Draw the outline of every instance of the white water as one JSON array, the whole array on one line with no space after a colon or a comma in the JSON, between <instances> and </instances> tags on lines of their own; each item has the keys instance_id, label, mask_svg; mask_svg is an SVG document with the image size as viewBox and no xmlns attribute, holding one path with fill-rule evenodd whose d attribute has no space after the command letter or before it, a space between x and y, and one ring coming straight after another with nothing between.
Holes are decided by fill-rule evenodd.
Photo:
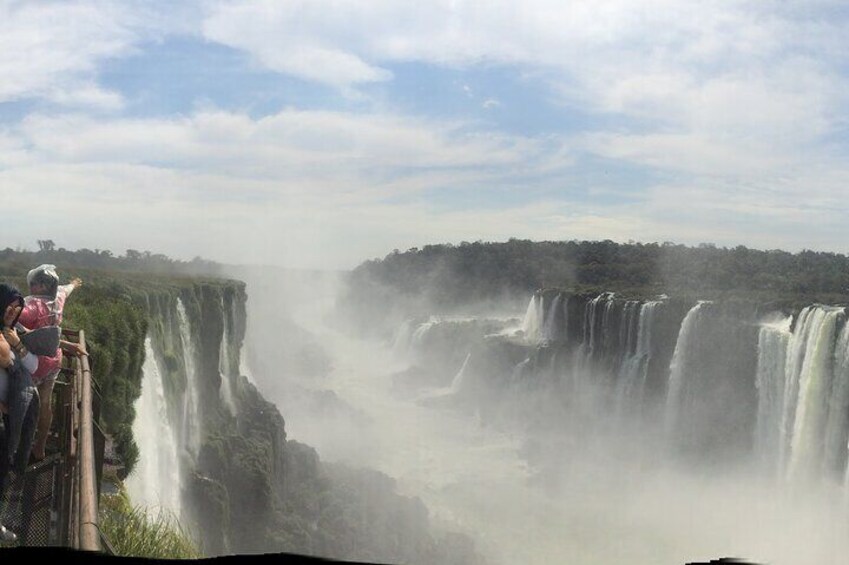
<instances>
[{"instance_id":1,"label":"white water","mask_svg":"<svg viewBox=\"0 0 849 565\"><path fill-rule=\"evenodd\" d=\"M542 296L535 293L531 298L524 316L522 326L522 330L526 340L529 342L538 342L541 338L542 328L544 317Z\"/></svg>"},{"instance_id":2,"label":"white water","mask_svg":"<svg viewBox=\"0 0 849 565\"><path fill-rule=\"evenodd\" d=\"M221 400L232 416L236 415L237 410L232 389L232 385L231 380L232 376L232 365L229 352L229 346L231 333L230 324L230 319L226 314L223 298L221 304L221 310L224 322L222 337L219 350L219 370L221 377L221 383L219 391Z\"/></svg>"},{"instance_id":3,"label":"white water","mask_svg":"<svg viewBox=\"0 0 849 565\"><path fill-rule=\"evenodd\" d=\"M562 294L557 294L552 301L546 314L542 331L541 339L550 341L552 340L556 340L558 336L558 330L556 323L558 310L560 307L562 299Z\"/></svg>"},{"instance_id":4,"label":"white water","mask_svg":"<svg viewBox=\"0 0 849 565\"><path fill-rule=\"evenodd\" d=\"M350 337L314 324L322 317L313 315L299 318L332 353L334 369L321 383L300 379L299 386L325 386L333 390L341 401L368 416L367 421L336 426L295 406L284 407L289 437L314 445L323 459L352 462L376 468L395 478L400 492L423 499L433 520L470 535L490 563L678 563L735 555L757 562L791 565L836 561L849 553L846 511L833 497L816 494L797 498L749 475L696 476L667 467L649 448L656 434L638 427L619 439L595 437L578 428L575 435L555 430L548 435L525 436L517 429L487 427L473 410L463 410L461 405L420 404L407 396L393 394L392 374L407 367L385 344ZM637 326L634 351L651 351L650 326ZM542 458L529 465L522 450L528 440L541 450ZM525 320L540 319L535 302ZM527 360L515 367L514 376L526 372ZM651 316L649 305L642 306L640 315ZM462 383L461 369L452 383ZM597 418L608 417L604 410L598 410ZM272 399L285 405L285 396Z\"/></svg>"},{"instance_id":5,"label":"white water","mask_svg":"<svg viewBox=\"0 0 849 565\"><path fill-rule=\"evenodd\" d=\"M681 406L683 389L687 375L687 355L691 346L690 341L695 338L694 331L701 308L706 302L700 301L689 310L682 322L670 366L670 374L668 384L665 415L667 436L674 435Z\"/></svg>"},{"instance_id":6,"label":"white water","mask_svg":"<svg viewBox=\"0 0 849 565\"><path fill-rule=\"evenodd\" d=\"M392 349L395 355L400 357L404 357L409 354L412 346L413 328L413 320L405 320L395 333Z\"/></svg>"},{"instance_id":7,"label":"white water","mask_svg":"<svg viewBox=\"0 0 849 565\"><path fill-rule=\"evenodd\" d=\"M816 475L822 459L823 446L821 438L825 423L827 395L830 389L831 381L833 346L840 309L816 307L805 329L809 334L800 371L791 377L798 381L798 397L792 433L788 474L791 479L808 479Z\"/></svg>"},{"instance_id":8,"label":"white water","mask_svg":"<svg viewBox=\"0 0 849 565\"><path fill-rule=\"evenodd\" d=\"M785 369L785 388L783 396L783 405L781 423L779 431L779 468L783 471L787 468L790 451L790 446L795 418L799 387L799 379L807 343L810 335L810 321L815 308L807 307L801 311L795 325L795 329L788 345Z\"/></svg>"},{"instance_id":9,"label":"white water","mask_svg":"<svg viewBox=\"0 0 849 565\"><path fill-rule=\"evenodd\" d=\"M792 317L784 318L763 323L759 331L758 350L758 361L756 379L756 386L758 394L758 411L755 432L755 444L761 464L768 472L779 472L781 430L786 382L786 366L788 346L792 335L790 331Z\"/></svg>"},{"instance_id":10,"label":"white water","mask_svg":"<svg viewBox=\"0 0 849 565\"><path fill-rule=\"evenodd\" d=\"M439 323L439 319L435 317L431 317L429 320L417 326L410 340L410 347L416 347L423 343L427 335L432 328Z\"/></svg>"},{"instance_id":11,"label":"white water","mask_svg":"<svg viewBox=\"0 0 849 565\"><path fill-rule=\"evenodd\" d=\"M467 367L468 363L471 358L471 353L468 353L460 369L453 379L450 388L451 392L455 394L461 392L468 377L467 374Z\"/></svg>"},{"instance_id":12,"label":"white water","mask_svg":"<svg viewBox=\"0 0 849 565\"><path fill-rule=\"evenodd\" d=\"M181 474L175 432L170 420L166 404L162 376L156 360L150 338L145 339L145 360L143 366L142 393L135 406L136 416L133 426L133 434L139 449L139 460L133 472L125 482L130 497L134 504L139 504L149 507L166 509L179 518L182 509L181 492Z\"/></svg>"},{"instance_id":13,"label":"white water","mask_svg":"<svg viewBox=\"0 0 849 565\"><path fill-rule=\"evenodd\" d=\"M834 379L832 389L829 396L828 413L825 436L825 442L826 456L823 461L825 473L829 473L836 469L849 470L849 450L847 444L849 433L849 323L845 323L836 344L834 359Z\"/></svg>"},{"instance_id":14,"label":"white water","mask_svg":"<svg viewBox=\"0 0 849 565\"><path fill-rule=\"evenodd\" d=\"M680 563L697 559L734 555L781 564L816 563L845 549L838 511L789 501L759 484L729 478L698 479L657 468L657 462L619 459L614 444L606 446L556 437L540 438L548 454L562 453L557 489L546 490L532 482L533 472L521 455L522 437L482 426L472 414L408 402L391 394L391 352L379 344L324 332L323 343L333 342L336 362L328 383L343 400L368 413L373 422L365 427L350 429L348 436L326 434L311 420L287 416L289 436L316 446L324 459L349 461L376 468L397 479L400 493L421 497L435 521L473 536L479 549L492 564L597 563ZM806 535L807 547L800 549L794 540L797 535Z\"/></svg>"},{"instance_id":15,"label":"white water","mask_svg":"<svg viewBox=\"0 0 849 565\"><path fill-rule=\"evenodd\" d=\"M182 300L178 297L176 306L178 318L179 332L184 355L184 368L187 381L187 390L184 398L183 431L183 444L195 458L200 448L200 430L199 395L198 377L195 364L197 351L194 344L186 311Z\"/></svg>"},{"instance_id":16,"label":"white water","mask_svg":"<svg viewBox=\"0 0 849 565\"><path fill-rule=\"evenodd\" d=\"M243 352L240 357L239 368L240 375L246 377L249 382L255 384L255 380L253 376L253 372L250 366L248 361L246 352Z\"/></svg>"},{"instance_id":17,"label":"white water","mask_svg":"<svg viewBox=\"0 0 849 565\"><path fill-rule=\"evenodd\" d=\"M624 316L623 329L627 323L628 330L621 332L626 335L623 342L627 343L627 351L632 349L633 353L625 357L621 365L618 380L616 394L616 412L621 417L639 413L651 354L651 330L658 301L651 301L639 305L637 312L636 337L630 332L630 327L634 325Z\"/></svg>"}]
</instances>

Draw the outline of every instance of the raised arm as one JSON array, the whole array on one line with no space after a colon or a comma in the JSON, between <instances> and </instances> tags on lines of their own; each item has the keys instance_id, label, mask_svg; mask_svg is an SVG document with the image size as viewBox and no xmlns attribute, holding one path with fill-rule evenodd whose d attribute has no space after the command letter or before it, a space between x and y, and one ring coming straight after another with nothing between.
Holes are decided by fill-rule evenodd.
<instances>
[{"instance_id":1,"label":"raised arm","mask_svg":"<svg viewBox=\"0 0 849 565\"><path fill-rule=\"evenodd\" d=\"M82 346L80 344L64 340L60 340L60 345L64 353L65 352L79 357L84 355L88 355L86 349Z\"/></svg>"},{"instance_id":2,"label":"raised arm","mask_svg":"<svg viewBox=\"0 0 849 565\"><path fill-rule=\"evenodd\" d=\"M59 286L59 290L64 293L66 297L72 293L73 291L82 286L83 282L78 276L72 280L69 284Z\"/></svg>"}]
</instances>

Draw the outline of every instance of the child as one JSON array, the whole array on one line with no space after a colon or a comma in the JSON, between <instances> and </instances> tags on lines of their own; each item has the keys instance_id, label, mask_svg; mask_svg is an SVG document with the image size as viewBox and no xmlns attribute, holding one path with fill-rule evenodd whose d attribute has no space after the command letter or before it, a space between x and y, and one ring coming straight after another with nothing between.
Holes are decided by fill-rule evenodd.
<instances>
[{"instance_id":1,"label":"child","mask_svg":"<svg viewBox=\"0 0 849 565\"><path fill-rule=\"evenodd\" d=\"M48 326L61 324L65 301L70 294L83 283L80 278L76 278L70 284L58 286L59 278L54 265L44 264L30 271L27 276L27 281L31 295L25 298L25 304L17 323L28 329L33 330ZM32 458L37 461L44 458L47 439L52 418L52 393L55 380L61 367L62 351L60 346L54 356L39 356L38 368L32 375L33 381L37 387L41 401L37 431L32 451ZM84 354L80 349L75 349L76 354Z\"/></svg>"}]
</instances>

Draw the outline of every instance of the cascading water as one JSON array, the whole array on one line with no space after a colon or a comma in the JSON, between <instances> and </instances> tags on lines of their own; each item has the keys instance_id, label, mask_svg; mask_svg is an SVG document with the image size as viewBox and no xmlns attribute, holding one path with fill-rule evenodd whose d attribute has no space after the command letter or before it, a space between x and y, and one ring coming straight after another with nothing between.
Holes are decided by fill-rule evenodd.
<instances>
[{"instance_id":1,"label":"cascading water","mask_svg":"<svg viewBox=\"0 0 849 565\"><path fill-rule=\"evenodd\" d=\"M514 385L518 383L522 380L523 374L525 369L531 361L530 358L527 358L515 365L511 373L510 383Z\"/></svg>"},{"instance_id":2,"label":"cascading water","mask_svg":"<svg viewBox=\"0 0 849 565\"><path fill-rule=\"evenodd\" d=\"M574 369L575 374L581 374L588 368L598 349L597 328L597 310L599 303L607 301L612 301L614 295L611 293L603 293L586 303L584 310L583 338L575 358Z\"/></svg>"},{"instance_id":3,"label":"cascading water","mask_svg":"<svg viewBox=\"0 0 849 565\"><path fill-rule=\"evenodd\" d=\"M528 342L536 342L541 339L542 327L544 318L542 294L535 293L531 298L522 323L522 331L525 337Z\"/></svg>"},{"instance_id":4,"label":"cascading water","mask_svg":"<svg viewBox=\"0 0 849 565\"><path fill-rule=\"evenodd\" d=\"M178 297L176 306L177 312L180 338L183 352L184 367L187 383L187 389L184 397L183 418L183 444L193 456L197 456L200 446L200 410L198 379L196 368L196 349L192 335L187 314L182 300Z\"/></svg>"},{"instance_id":5,"label":"cascading water","mask_svg":"<svg viewBox=\"0 0 849 565\"><path fill-rule=\"evenodd\" d=\"M230 326L233 321L232 317L227 315L227 311L222 297L221 305L224 321L221 344L220 342L219 369L221 376L220 397L224 406L226 406L231 415L235 416L237 411L232 388L232 365L230 357L229 347L231 332Z\"/></svg>"},{"instance_id":6,"label":"cascading water","mask_svg":"<svg viewBox=\"0 0 849 565\"><path fill-rule=\"evenodd\" d=\"M844 324L836 344L834 356L834 376L828 403L828 415L825 434L825 456L823 460L824 471L828 474L832 474L835 470L839 473L844 469L849 468L849 452L847 452L847 441L849 437L849 325L844 319Z\"/></svg>"},{"instance_id":7,"label":"cascading water","mask_svg":"<svg viewBox=\"0 0 849 565\"><path fill-rule=\"evenodd\" d=\"M792 316L786 318L764 322L759 330L757 375L755 382L758 394L758 409L755 432L755 444L761 464L765 469L778 471L780 452L782 417L783 412L788 348L792 335L790 331Z\"/></svg>"},{"instance_id":8,"label":"cascading water","mask_svg":"<svg viewBox=\"0 0 849 565\"><path fill-rule=\"evenodd\" d=\"M467 366L471 357L471 353L468 353L460 369L453 379L450 388L450 393L456 394L460 392L464 386L464 384L467 379Z\"/></svg>"},{"instance_id":9,"label":"cascading water","mask_svg":"<svg viewBox=\"0 0 849 565\"><path fill-rule=\"evenodd\" d=\"M558 310L562 301L562 294L557 294L554 298L545 316L542 331L541 339L544 341L552 341L558 339L558 333L557 320Z\"/></svg>"},{"instance_id":10,"label":"cascading water","mask_svg":"<svg viewBox=\"0 0 849 565\"><path fill-rule=\"evenodd\" d=\"M827 395L830 389L833 366L833 350L837 327L838 317L842 315L842 309L823 307L816 307L806 329L811 333L808 337L800 372L792 377L798 381L798 395L792 432L788 473L789 478L807 478L815 474L815 470L819 467L823 454L822 436L827 416Z\"/></svg>"},{"instance_id":11,"label":"cascading water","mask_svg":"<svg viewBox=\"0 0 849 565\"><path fill-rule=\"evenodd\" d=\"M412 320L405 320L400 326L396 332L393 340L392 351L398 357L400 357L408 354L411 346L413 332L412 325Z\"/></svg>"},{"instance_id":12,"label":"cascading water","mask_svg":"<svg viewBox=\"0 0 849 565\"><path fill-rule=\"evenodd\" d=\"M136 404L136 415L133 425L133 435L139 448L140 456L136 467L126 481L126 485L133 503L151 507L163 508L179 517L182 509L181 492L181 474L175 430L171 423L165 397L162 375L155 357L151 340L148 336L145 340L145 360L143 366L142 393Z\"/></svg>"},{"instance_id":13,"label":"cascading water","mask_svg":"<svg viewBox=\"0 0 849 565\"><path fill-rule=\"evenodd\" d=\"M685 381L687 374L687 358L691 345L691 340L697 339L694 329L705 301L700 301L689 310L682 322L670 365L670 372L667 390L665 418L667 436L671 437L678 422L683 396Z\"/></svg>"},{"instance_id":14,"label":"cascading water","mask_svg":"<svg viewBox=\"0 0 849 565\"><path fill-rule=\"evenodd\" d=\"M626 305L626 314L623 318L621 333L625 339L620 339L620 344L627 355L621 362L616 389L616 411L621 415L626 412L640 409L646 381L649 360L651 355L651 329L654 322L654 317L659 301L652 301L641 304L629 301ZM632 318L636 316L636 324Z\"/></svg>"},{"instance_id":15,"label":"cascading water","mask_svg":"<svg viewBox=\"0 0 849 565\"><path fill-rule=\"evenodd\" d=\"M781 420L781 425L779 429L779 467L782 472L787 469L798 397L799 377L804 359L805 350L810 336L811 321L816 310L814 307L806 307L801 312L796 320L795 327L788 346L785 367L785 388L783 396L783 406Z\"/></svg>"},{"instance_id":16,"label":"cascading water","mask_svg":"<svg viewBox=\"0 0 849 565\"><path fill-rule=\"evenodd\" d=\"M253 373L247 360L247 356L244 352L240 357L239 366L239 374L243 376L250 382L256 385L255 378L253 377Z\"/></svg>"},{"instance_id":17,"label":"cascading water","mask_svg":"<svg viewBox=\"0 0 849 565\"><path fill-rule=\"evenodd\" d=\"M438 324L439 319L435 317L431 317L428 321L419 325L413 333L410 342L413 348L420 346L426 338L427 335L434 326Z\"/></svg>"}]
</instances>

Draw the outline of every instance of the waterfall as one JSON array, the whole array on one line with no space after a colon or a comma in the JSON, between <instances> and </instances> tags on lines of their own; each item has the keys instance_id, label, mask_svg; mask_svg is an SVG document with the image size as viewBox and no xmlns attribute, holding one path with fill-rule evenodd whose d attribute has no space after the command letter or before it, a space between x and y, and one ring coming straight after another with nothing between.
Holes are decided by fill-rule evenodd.
<instances>
[{"instance_id":1,"label":"waterfall","mask_svg":"<svg viewBox=\"0 0 849 565\"><path fill-rule=\"evenodd\" d=\"M145 360L143 366L142 393L136 404L136 417L133 424L133 435L139 448L139 459L133 473L127 478L126 485L133 503L151 507L160 507L172 512L179 518L181 511L181 474L175 432L171 424L165 398L163 379L153 351L151 340L148 336L145 340Z\"/></svg>"},{"instance_id":2,"label":"waterfall","mask_svg":"<svg viewBox=\"0 0 849 565\"><path fill-rule=\"evenodd\" d=\"M546 315L542 331L541 339L547 341L552 341L556 340L558 336L557 319L558 310L562 301L562 294L558 293L553 300Z\"/></svg>"},{"instance_id":3,"label":"waterfall","mask_svg":"<svg viewBox=\"0 0 849 565\"><path fill-rule=\"evenodd\" d=\"M620 331L624 335L624 339L620 338L620 345L623 349L625 356L620 366L616 394L616 404L617 412L621 414L626 406L634 405L638 410L641 405L651 352L651 330L657 306L660 301L651 301L642 304L635 302L627 302L625 309L625 313Z\"/></svg>"},{"instance_id":4,"label":"waterfall","mask_svg":"<svg viewBox=\"0 0 849 565\"><path fill-rule=\"evenodd\" d=\"M700 301L690 309L684 318L681 325L670 365L670 371L667 392L665 420L668 434L670 434L678 422L680 408L683 401L683 397L687 366L687 357L691 342L694 337L693 330L696 325L700 310L707 301Z\"/></svg>"},{"instance_id":5,"label":"waterfall","mask_svg":"<svg viewBox=\"0 0 849 565\"><path fill-rule=\"evenodd\" d=\"M639 315L641 311L641 304L637 301L627 301L623 307L622 314L622 318L619 325L619 333L618 337L619 343L619 357L623 362L633 356L636 350L636 332L639 320Z\"/></svg>"},{"instance_id":6,"label":"waterfall","mask_svg":"<svg viewBox=\"0 0 849 565\"><path fill-rule=\"evenodd\" d=\"M788 346L792 335L790 331L792 316L781 319L764 322L759 330L757 368L755 384L758 396L758 407L754 443L761 464L767 469L777 470L780 456L781 429L784 400Z\"/></svg>"},{"instance_id":7,"label":"waterfall","mask_svg":"<svg viewBox=\"0 0 849 565\"><path fill-rule=\"evenodd\" d=\"M603 315L607 313L607 309L613 302L614 293L602 293L585 305L584 315L583 336L583 340L578 350L575 362L576 371L582 371L586 369L597 352L596 350L598 346L596 336L598 332L596 327L597 309L599 303L603 301L608 301ZM603 326L600 330L604 331Z\"/></svg>"},{"instance_id":8,"label":"waterfall","mask_svg":"<svg viewBox=\"0 0 849 565\"><path fill-rule=\"evenodd\" d=\"M614 330L611 318L613 315L615 304L612 293L607 300L602 315L602 320L601 331L602 341L600 349L603 355L609 353L614 344L613 341Z\"/></svg>"},{"instance_id":9,"label":"waterfall","mask_svg":"<svg viewBox=\"0 0 849 565\"><path fill-rule=\"evenodd\" d=\"M571 297L567 295L565 299L562 303L563 317L562 336L562 340L566 343L569 339L569 304Z\"/></svg>"},{"instance_id":10,"label":"waterfall","mask_svg":"<svg viewBox=\"0 0 849 565\"><path fill-rule=\"evenodd\" d=\"M530 356L522 361L515 365L511 373L510 382L512 384L518 383L522 380L524 371L527 366L531 361Z\"/></svg>"},{"instance_id":11,"label":"waterfall","mask_svg":"<svg viewBox=\"0 0 849 565\"><path fill-rule=\"evenodd\" d=\"M186 379L186 392L184 396L183 417L183 426L182 443L193 456L197 456L200 446L200 439L201 421L199 413L200 405L198 392L199 388L196 367L196 350L192 336L187 314L182 300L178 297L176 305L180 338L183 352L184 368Z\"/></svg>"},{"instance_id":12,"label":"waterfall","mask_svg":"<svg viewBox=\"0 0 849 565\"><path fill-rule=\"evenodd\" d=\"M785 368L785 388L783 396L783 405L781 423L779 430L779 466L782 470L786 469L789 456L793 422L795 418L798 389L799 376L804 358L804 354L810 332L810 321L815 308L806 306L800 313L795 324L795 328L788 344Z\"/></svg>"},{"instance_id":13,"label":"waterfall","mask_svg":"<svg viewBox=\"0 0 849 565\"><path fill-rule=\"evenodd\" d=\"M450 388L450 392L454 394L459 393L462 389L467 378L466 372L468 363L471 357L471 353L468 353L460 369L453 379Z\"/></svg>"},{"instance_id":14,"label":"waterfall","mask_svg":"<svg viewBox=\"0 0 849 565\"><path fill-rule=\"evenodd\" d=\"M849 434L849 325L844 319L844 324L836 345L834 356L834 373L832 389L829 396L828 413L825 435L825 456L823 462L825 473L841 472L847 465L847 441Z\"/></svg>"},{"instance_id":15,"label":"waterfall","mask_svg":"<svg viewBox=\"0 0 849 565\"><path fill-rule=\"evenodd\" d=\"M420 324L412 334L411 344L414 348L422 344L430 330L439 322L439 319L435 317L431 317L427 322Z\"/></svg>"},{"instance_id":16,"label":"waterfall","mask_svg":"<svg viewBox=\"0 0 849 565\"><path fill-rule=\"evenodd\" d=\"M221 310L223 318L223 327L222 338L219 350L219 371L221 376L220 397L224 405L232 416L235 416L237 411L234 398L231 379L232 367L229 350L231 335L231 328L232 320L224 306L224 301L222 296L221 303Z\"/></svg>"},{"instance_id":17,"label":"waterfall","mask_svg":"<svg viewBox=\"0 0 849 565\"><path fill-rule=\"evenodd\" d=\"M543 313L542 294L536 293L531 297L522 325L522 330L526 340L531 342L540 340L541 328L543 321Z\"/></svg>"},{"instance_id":18,"label":"waterfall","mask_svg":"<svg viewBox=\"0 0 849 565\"><path fill-rule=\"evenodd\" d=\"M243 355L240 355L239 370L240 375L244 376L247 380L253 384L256 384L254 377L247 360L247 354L243 351Z\"/></svg>"},{"instance_id":19,"label":"waterfall","mask_svg":"<svg viewBox=\"0 0 849 565\"><path fill-rule=\"evenodd\" d=\"M402 357L409 353L411 345L413 331L412 330L412 322L414 321L409 319L404 321L396 331L394 337L392 347L392 351L395 356Z\"/></svg>"},{"instance_id":20,"label":"waterfall","mask_svg":"<svg viewBox=\"0 0 849 565\"><path fill-rule=\"evenodd\" d=\"M792 430L788 476L794 478L810 476L821 462L823 451L823 435L827 414L827 395L831 385L831 373L833 369L833 351L838 319L843 309L816 306L806 329L809 332L800 371L792 377L798 381L798 396Z\"/></svg>"}]
</instances>

